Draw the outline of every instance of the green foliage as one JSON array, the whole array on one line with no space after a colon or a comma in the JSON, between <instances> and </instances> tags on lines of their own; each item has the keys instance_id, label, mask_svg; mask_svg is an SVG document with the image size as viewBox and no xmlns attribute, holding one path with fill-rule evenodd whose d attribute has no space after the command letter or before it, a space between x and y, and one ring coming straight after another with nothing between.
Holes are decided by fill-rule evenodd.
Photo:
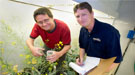
<instances>
[{"instance_id":1,"label":"green foliage","mask_svg":"<svg viewBox=\"0 0 135 75\"><path fill-rule=\"evenodd\" d=\"M63 61L61 65L57 70L56 67L58 65L58 61L57 61L53 63L48 62L46 59L46 55L42 56L44 57L36 58L37 59L37 63L33 64L31 63L27 65L27 68L24 68L23 72L20 73L23 75L28 74L33 75L31 74L38 75L47 75L45 74L50 75L56 75L58 73L62 73L64 75L75 75L76 74L75 71L73 71L68 65L70 61L75 62L76 57L78 56L75 50L71 49L69 53L68 51L65 61ZM26 58L28 59L24 62L28 62L32 59L34 58ZM34 66L34 70L33 68Z\"/></svg>"},{"instance_id":2,"label":"green foliage","mask_svg":"<svg viewBox=\"0 0 135 75\"><path fill-rule=\"evenodd\" d=\"M8 36L8 38L13 39L15 40L13 41L8 41L7 43L7 40L4 41L0 39L0 74L5 75L9 74L10 75L57 75L55 74L60 73L60 75L74 75L77 73L74 71L68 66L69 62L75 62L75 60L78 55L78 51L77 47L76 49L70 49L68 53L67 52L66 57L64 61L62 61L62 64L59 64L57 59L57 61L56 62L52 63L51 63L46 60L46 53L44 56L40 57L34 57L26 45L24 39L19 37L13 30L9 25L8 26L4 20L1 20L0 23L1 30L0 31L4 33L4 35ZM9 63L11 62L8 62L8 60L4 58L4 54L7 48L4 47L8 45L8 46L13 46L14 50L19 46L22 46L18 48L24 50L24 53L20 54L18 58L20 58L24 60L23 63L25 67L24 68L20 70L21 69L17 69L21 66L17 64L14 65ZM57 45L57 51L58 51L63 47L58 47L63 44L60 41ZM40 42L43 40L38 40L37 44L39 44L39 46L43 47L43 42ZM56 69L57 65L61 65L58 69ZM10 56L10 52L13 52L13 50L8 51ZM10 45L9 44L10 42Z\"/></svg>"}]
</instances>

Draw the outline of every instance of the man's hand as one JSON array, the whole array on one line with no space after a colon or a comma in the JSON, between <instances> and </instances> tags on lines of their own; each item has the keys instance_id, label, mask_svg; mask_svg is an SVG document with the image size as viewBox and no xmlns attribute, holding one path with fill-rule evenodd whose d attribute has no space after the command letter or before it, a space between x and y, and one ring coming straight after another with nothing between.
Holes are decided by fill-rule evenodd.
<instances>
[{"instance_id":1,"label":"man's hand","mask_svg":"<svg viewBox=\"0 0 135 75\"><path fill-rule=\"evenodd\" d=\"M52 55L48 56L47 57L46 59L51 62L54 62L61 57L61 53L59 52L54 51Z\"/></svg>"},{"instance_id":2,"label":"man's hand","mask_svg":"<svg viewBox=\"0 0 135 75\"><path fill-rule=\"evenodd\" d=\"M46 49L35 47L34 46L31 50L33 55L38 57L39 56L43 56L44 55L42 51Z\"/></svg>"},{"instance_id":3,"label":"man's hand","mask_svg":"<svg viewBox=\"0 0 135 75\"><path fill-rule=\"evenodd\" d=\"M85 49L81 48L80 49L79 57L76 59L76 64L78 64L80 66L85 65L83 64L83 60L85 53Z\"/></svg>"},{"instance_id":4,"label":"man's hand","mask_svg":"<svg viewBox=\"0 0 135 75\"><path fill-rule=\"evenodd\" d=\"M76 60L76 64L78 64L80 66L85 65L83 63L83 59L77 58Z\"/></svg>"},{"instance_id":5,"label":"man's hand","mask_svg":"<svg viewBox=\"0 0 135 75\"><path fill-rule=\"evenodd\" d=\"M43 54L43 52L41 52L45 49L42 48L34 47L34 40L36 39L28 38L26 41L26 43L34 56L42 56Z\"/></svg>"}]
</instances>

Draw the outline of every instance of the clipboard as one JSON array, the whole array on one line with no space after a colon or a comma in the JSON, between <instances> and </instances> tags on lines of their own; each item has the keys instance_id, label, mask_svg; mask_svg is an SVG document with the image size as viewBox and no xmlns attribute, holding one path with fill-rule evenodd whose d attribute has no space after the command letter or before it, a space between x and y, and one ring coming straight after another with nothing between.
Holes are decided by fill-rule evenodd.
<instances>
[{"instance_id":1,"label":"clipboard","mask_svg":"<svg viewBox=\"0 0 135 75\"><path fill-rule=\"evenodd\" d=\"M115 57L111 57L113 58L105 59L101 59L99 65L91 71L87 74L89 75L103 75L104 72L113 64L115 59L117 58Z\"/></svg>"}]
</instances>

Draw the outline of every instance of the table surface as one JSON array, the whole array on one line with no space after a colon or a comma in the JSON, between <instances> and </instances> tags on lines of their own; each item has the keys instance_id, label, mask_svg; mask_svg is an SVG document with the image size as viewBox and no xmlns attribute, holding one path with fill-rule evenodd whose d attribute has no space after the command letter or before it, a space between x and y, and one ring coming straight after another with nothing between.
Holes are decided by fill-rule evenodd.
<instances>
[{"instance_id":1,"label":"table surface","mask_svg":"<svg viewBox=\"0 0 135 75\"><path fill-rule=\"evenodd\" d=\"M113 58L105 59L101 59L99 65L88 73L88 75L101 75L112 65L110 64L114 64L113 63L116 58L117 57L111 57Z\"/></svg>"}]
</instances>

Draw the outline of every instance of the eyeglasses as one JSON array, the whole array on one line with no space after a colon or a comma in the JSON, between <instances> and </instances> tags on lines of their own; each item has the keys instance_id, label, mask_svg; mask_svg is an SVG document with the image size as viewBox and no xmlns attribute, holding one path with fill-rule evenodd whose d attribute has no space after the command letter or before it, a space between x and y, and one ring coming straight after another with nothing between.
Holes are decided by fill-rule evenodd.
<instances>
[{"instance_id":1,"label":"eyeglasses","mask_svg":"<svg viewBox=\"0 0 135 75\"><path fill-rule=\"evenodd\" d=\"M49 19L45 19L42 21L36 22L40 25L43 25L45 22L45 24L49 22Z\"/></svg>"}]
</instances>

